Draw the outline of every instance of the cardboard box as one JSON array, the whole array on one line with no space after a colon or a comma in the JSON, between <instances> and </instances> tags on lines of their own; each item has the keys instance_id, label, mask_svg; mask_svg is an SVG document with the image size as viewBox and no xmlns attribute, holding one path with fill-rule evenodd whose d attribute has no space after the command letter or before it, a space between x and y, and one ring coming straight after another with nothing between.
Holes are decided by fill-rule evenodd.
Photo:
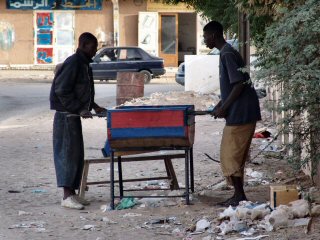
<instances>
[{"instance_id":1,"label":"cardboard box","mask_svg":"<svg viewBox=\"0 0 320 240\"><path fill-rule=\"evenodd\" d=\"M274 186L270 186L270 205L273 209L280 205L286 205L291 202L299 199L300 198L298 190L296 185L272 185Z\"/></svg>"}]
</instances>

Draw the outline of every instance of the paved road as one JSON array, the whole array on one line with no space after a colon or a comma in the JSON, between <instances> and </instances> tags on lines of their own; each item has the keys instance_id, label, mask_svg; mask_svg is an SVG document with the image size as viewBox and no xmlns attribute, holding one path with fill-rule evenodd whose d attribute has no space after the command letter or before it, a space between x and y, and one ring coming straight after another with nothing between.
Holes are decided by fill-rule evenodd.
<instances>
[{"instance_id":1,"label":"paved road","mask_svg":"<svg viewBox=\"0 0 320 240\"><path fill-rule=\"evenodd\" d=\"M14 82L0 81L0 122L11 117L16 117L33 114L41 114L49 111L49 103L48 98L51 84L47 82L22 82L16 81ZM115 106L116 94L116 83L105 83L96 82L95 86L96 94L96 102L102 106L109 108L110 107ZM152 93L156 92L179 91L183 91L183 87L174 83L163 84L165 83L152 83L145 86L145 96L148 96Z\"/></svg>"}]
</instances>

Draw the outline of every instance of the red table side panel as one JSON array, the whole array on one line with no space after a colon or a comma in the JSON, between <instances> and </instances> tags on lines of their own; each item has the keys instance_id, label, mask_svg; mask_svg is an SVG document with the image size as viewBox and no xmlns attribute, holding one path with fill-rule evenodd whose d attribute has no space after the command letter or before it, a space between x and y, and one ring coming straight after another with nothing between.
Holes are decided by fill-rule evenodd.
<instances>
[{"instance_id":1,"label":"red table side panel","mask_svg":"<svg viewBox=\"0 0 320 240\"><path fill-rule=\"evenodd\" d=\"M184 111L168 111L147 111L143 112L139 111L135 112L131 111L132 112L113 112L111 122L111 128L136 128L159 127L176 127L185 125L184 116Z\"/></svg>"}]
</instances>

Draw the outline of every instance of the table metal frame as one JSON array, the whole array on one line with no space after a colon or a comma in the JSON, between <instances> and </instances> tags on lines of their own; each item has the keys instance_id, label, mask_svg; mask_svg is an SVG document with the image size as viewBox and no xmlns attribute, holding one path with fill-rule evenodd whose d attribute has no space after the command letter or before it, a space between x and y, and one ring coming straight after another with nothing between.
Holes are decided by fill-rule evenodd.
<instances>
[{"instance_id":1,"label":"table metal frame","mask_svg":"<svg viewBox=\"0 0 320 240\"><path fill-rule=\"evenodd\" d=\"M194 192L194 176L193 153L193 147L160 147L145 148L138 147L140 148L111 148L111 153L110 160L111 158L110 167L110 189L111 201L110 206L113 211L115 208L115 203L114 205L115 198L137 197L159 198L170 197L185 197L186 203L188 205L190 204L190 200L189 196L190 192ZM180 195L170 196L147 196L149 195L130 196L124 195L123 182L124 182L122 174L122 160L127 160L131 157L124 157L119 154L121 152L129 153L133 151L134 152L151 152L168 151L172 151L170 150L177 151L184 151L183 155L185 160L185 190L184 194ZM115 157L117 157L118 167L119 181L118 179L119 185L119 189L120 195L116 196L114 192L115 188L114 183L115 185L114 172ZM147 160L148 156L143 155L145 161ZM161 155L163 158L170 155ZM151 158L155 156L149 156ZM134 158L138 158L136 155Z\"/></svg>"}]
</instances>

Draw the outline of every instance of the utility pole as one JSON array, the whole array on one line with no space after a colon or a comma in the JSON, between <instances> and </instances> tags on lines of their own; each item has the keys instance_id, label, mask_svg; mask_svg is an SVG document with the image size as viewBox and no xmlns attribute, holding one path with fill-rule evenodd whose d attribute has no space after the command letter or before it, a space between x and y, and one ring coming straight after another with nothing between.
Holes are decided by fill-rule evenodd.
<instances>
[{"instance_id":1,"label":"utility pole","mask_svg":"<svg viewBox=\"0 0 320 240\"><path fill-rule=\"evenodd\" d=\"M117 0L112 0L113 6L113 18L114 34L113 38L114 40L114 46L119 46L119 33L120 29L119 25L120 20L119 15L119 1Z\"/></svg>"},{"instance_id":2,"label":"utility pole","mask_svg":"<svg viewBox=\"0 0 320 240\"><path fill-rule=\"evenodd\" d=\"M246 66L249 66L250 64L250 39L249 22L248 17L245 13L239 12L238 13L239 34L239 51L244 60Z\"/></svg>"}]
</instances>

